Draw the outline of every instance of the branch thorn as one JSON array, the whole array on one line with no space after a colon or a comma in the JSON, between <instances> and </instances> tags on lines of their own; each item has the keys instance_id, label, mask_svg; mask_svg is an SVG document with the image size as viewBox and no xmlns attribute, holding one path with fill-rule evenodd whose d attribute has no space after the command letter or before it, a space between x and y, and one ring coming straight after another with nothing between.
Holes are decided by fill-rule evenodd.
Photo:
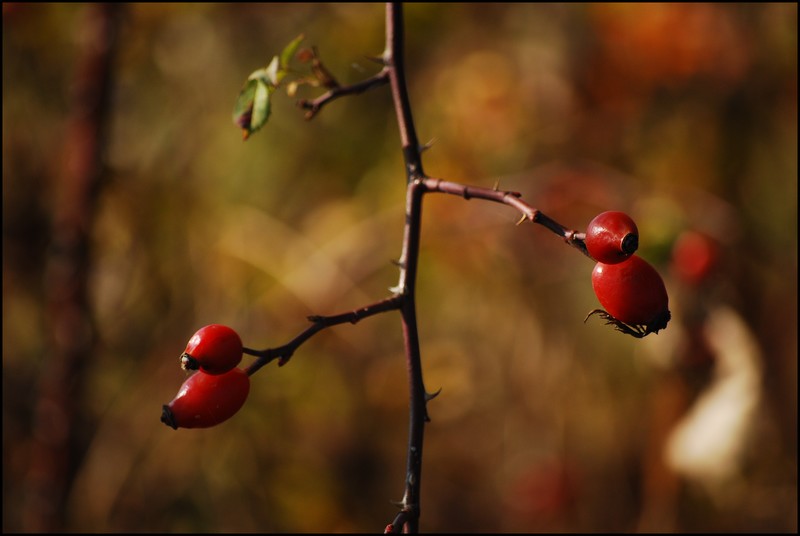
<instances>
[{"instance_id":1,"label":"branch thorn","mask_svg":"<svg viewBox=\"0 0 800 536\"><path fill-rule=\"evenodd\" d=\"M427 150L430 149L437 140L435 137L434 137L426 143L420 146L419 148L419 152L422 153Z\"/></svg>"},{"instance_id":2,"label":"branch thorn","mask_svg":"<svg viewBox=\"0 0 800 536\"><path fill-rule=\"evenodd\" d=\"M391 288L390 286L388 290L395 295L402 295L405 291L405 289L399 285L396 286L392 287Z\"/></svg>"},{"instance_id":3,"label":"branch thorn","mask_svg":"<svg viewBox=\"0 0 800 536\"><path fill-rule=\"evenodd\" d=\"M436 392L432 393L425 393L425 401L427 402L434 399L435 398L441 393L442 389L443 388L439 388Z\"/></svg>"},{"instance_id":4,"label":"branch thorn","mask_svg":"<svg viewBox=\"0 0 800 536\"><path fill-rule=\"evenodd\" d=\"M368 60L383 66L386 66L387 62L386 61L383 57L371 56L365 55L364 58Z\"/></svg>"}]
</instances>

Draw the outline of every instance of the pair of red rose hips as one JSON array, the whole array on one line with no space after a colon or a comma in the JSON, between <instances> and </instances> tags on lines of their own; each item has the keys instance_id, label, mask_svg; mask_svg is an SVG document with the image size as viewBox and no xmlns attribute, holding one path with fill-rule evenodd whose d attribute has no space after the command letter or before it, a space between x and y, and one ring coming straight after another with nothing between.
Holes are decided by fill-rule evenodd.
<instances>
[{"instance_id":1,"label":"pair of red rose hips","mask_svg":"<svg viewBox=\"0 0 800 536\"><path fill-rule=\"evenodd\" d=\"M250 383L248 374L238 366L243 356L243 346L239 335L231 328L216 323L202 328L192 336L180 358L181 367L185 370L197 370L183 384L175 398L168 404L163 406L161 421L175 429L180 428L205 428L217 425L234 415L243 405L249 393Z\"/></svg>"},{"instance_id":2,"label":"pair of red rose hips","mask_svg":"<svg viewBox=\"0 0 800 536\"><path fill-rule=\"evenodd\" d=\"M608 211L598 215L589 223L586 233L585 244L590 255L597 263L592 274L592 283L595 294L605 310L594 310L589 315L598 314L620 331L638 338L665 328L671 317L668 307L668 296L662 278L653 267L634 253L638 248L638 229L634 221L624 212Z\"/></svg>"}]
</instances>

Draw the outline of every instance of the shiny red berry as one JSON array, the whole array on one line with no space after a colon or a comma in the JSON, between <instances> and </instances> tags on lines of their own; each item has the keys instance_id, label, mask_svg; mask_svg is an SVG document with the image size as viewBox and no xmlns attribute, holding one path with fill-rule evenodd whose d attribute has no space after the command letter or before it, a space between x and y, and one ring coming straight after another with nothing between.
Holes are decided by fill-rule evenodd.
<instances>
[{"instance_id":1,"label":"shiny red berry","mask_svg":"<svg viewBox=\"0 0 800 536\"><path fill-rule=\"evenodd\" d=\"M665 328L671 317L668 307L668 296L662 278L652 266L638 256L634 255L624 262L613 264L597 263L592 274L592 283L594 291L605 311L596 310L589 314L599 313L619 330L637 337L642 337L650 333L655 333Z\"/></svg>"},{"instance_id":2,"label":"shiny red berry","mask_svg":"<svg viewBox=\"0 0 800 536\"><path fill-rule=\"evenodd\" d=\"M225 373L216 375L207 374L201 370L186 379L175 398L168 404L163 406L161 421L174 429L181 428L207 428L221 423L233 416L243 405L249 393L250 383L249 377L245 371L239 368L235 368Z\"/></svg>"},{"instance_id":3,"label":"shiny red berry","mask_svg":"<svg viewBox=\"0 0 800 536\"><path fill-rule=\"evenodd\" d=\"M635 223L627 214L617 211L607 211L598 215L589 223L586 233L585 244L589 253L596 261L608 264L616 264L628 259L638 248L639 231Z\"/></svg>"},{"instance_id":4,"label":"shiny red berry","mask_svg":"<svg viewBox=\"0 0 800 536\"><path fill-rule=\"evenodd\" d=\"M217 324L213 324L203 327L192 336L180 358L181 366L184 370L195 370L199 369L209 374L222 374L236 367L241 362L243 351L242 342L238 334L229 327Z\"/></svg>"}]
</instances>

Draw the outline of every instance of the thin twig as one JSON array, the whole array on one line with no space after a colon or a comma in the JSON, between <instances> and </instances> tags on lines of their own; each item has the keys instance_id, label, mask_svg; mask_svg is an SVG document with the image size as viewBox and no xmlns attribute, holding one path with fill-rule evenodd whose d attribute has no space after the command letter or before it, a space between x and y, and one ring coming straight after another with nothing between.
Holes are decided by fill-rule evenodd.
<instances>
[{"instance_id":1,"label":"thin twig","mask_svg":"<svg viewBox=\"0 0 800 536\"><path fill-rule=\"evenodd\" d=\"M276 347L263 350L255 350L248 348L243 349L244 353L259 357L246 369L247 375L252 375L261 368L275 359L279 359L279 366L286 364L297 349L299 347L314 335L326 328L346 323L354 324L367 317L392 310L400 309L403 303L403 296L397 295L349 312L328 316L310 316L311 325L286 344Z\"/></svg>"},{"instance_id":2,"label":"thin twig","mask_svg":"<svg viewBox=\"0 0 800 536\"><path fill-rule=\"evenodd\" d=\"M346 86L338 86L331 89L322 95L312 100L308 100L304 99L298 100L297 105L306 110L305 119L310 120L327 104L343 96L358 94L385 84L389 82L388 69L384 68L379 72L371 77L360 82Z\"/></svg>"},{"instance_id":3,"label":"thin twig","mask_svg":"<svg viewBox=\"0 0 800 536\"><path fill-rule=\"evenodd\" d=\"M516 209L522 214L523 218L520 222L527 220L541 225L563 238L566 243L580 251L585 255L591 258L584 242L585 234L568 228L557 222L523 200L520 192L507 191L466 185L436 178L426 178L420 179L421 185L427 192L434 193L439 192L458 196L468 200L473 198L491 201L508 205Z\"/></svg>"}]
</instances>

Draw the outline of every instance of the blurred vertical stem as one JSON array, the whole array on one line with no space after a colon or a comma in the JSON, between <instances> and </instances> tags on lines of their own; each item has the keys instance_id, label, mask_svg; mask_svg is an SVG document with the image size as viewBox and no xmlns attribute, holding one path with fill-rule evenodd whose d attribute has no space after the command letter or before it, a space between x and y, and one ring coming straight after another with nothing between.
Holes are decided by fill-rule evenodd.
<instances>
[{"instance_id":1,"label":"blurred vertical stem","mask_svg":"<svg viewBox=\"0 0 800 536\"><path fill-rule=\"evenodd\" d=\"M106 144L112 66L122 4L87 4L84 25L79 28L86 36L82 43L72 88L72 109L66 128L61 165L54 175L51 241L45 268L44 292L47 304L48 352L43 361L32 424L32 439L22 519L26 532L59 532L66 529L67 519L65 505L71 485L88 443L90 427L84 408L84 387L85 373L90 363L95 340L87 293L90 258L90 235L95 213L95 201L103 179L102 158Z\"/></svg>"},{"instance_id":2,"label":"blurred vertical stem","mask_svg":"<svg viewBox=\"0 0 800 536\"><path fill-rule=\"evenodd\" d=\"M404 297L401 313L410 392L409 433L405 490L401 504L401 511L392 524L392 530L401 529L405 532L418 532L420 511L420 496L423 440L425 423L428 419L426 410L427 396L423 382L415 300L415 285L418 261L423 190L419 182L424 178L419 145L414 125L405 77L403 10L402 3L391 2L386 4L386 45L383 56L385 64L389 71L389 78L394 107L396 112L406 171L407 188L406 211L406 220L400 265L400 278L397 289Z\"/></svg>"}]
</instances>

